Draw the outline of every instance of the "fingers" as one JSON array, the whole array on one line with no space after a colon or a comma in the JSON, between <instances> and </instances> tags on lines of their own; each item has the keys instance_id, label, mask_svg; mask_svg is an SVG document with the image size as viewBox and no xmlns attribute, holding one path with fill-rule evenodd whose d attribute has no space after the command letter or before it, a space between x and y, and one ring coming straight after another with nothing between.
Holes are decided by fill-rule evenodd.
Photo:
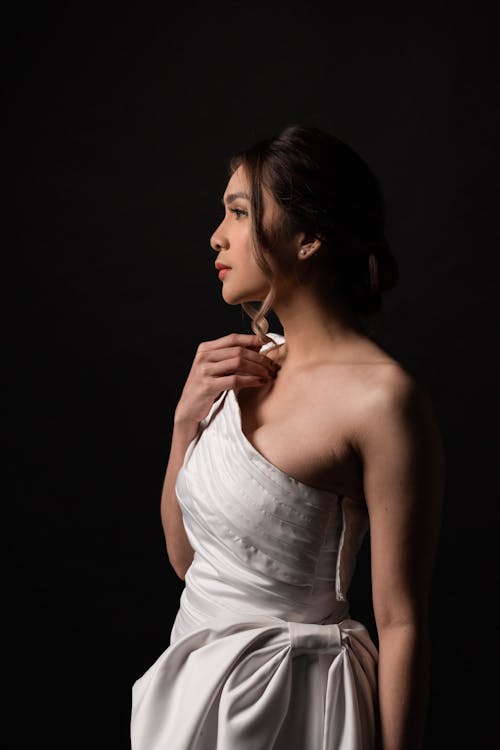
<instances>
[{"instance_id":1,"label":"fingers","mask_svg":"<svg viewBox=\"0 0 500 750\"><path fill-rule=\"evenodd\" d=\"M262 377L254 375L234 374L229 375L218 378L217 383L225 390L229 389L253 387L261 386L272 379L270 376L266 377Z\"/></svg>"},{"instance_id":2,"label":"fingers","mask_svg":"<svg viewBox=\"0 0 500 750\"><path fill-rule=\"evenodd\" d=\"M239 372L262 375L274 375L279 369L279 365L265 355L254 351L249 350L244 347L229 347L231 348L217 350L205 356L204 361L207 366L215 368L212 371L218 373L231 372Z\"/></svg>"},{"instance_id":3,"label":"fingers","mask_svg":"<svg viewBox=\"0 0 500 750\"><path fill-rule=\"evenodd\" d=\"M210 351L230 346L235 346L256 347L260 348L265 342L258 336L254 334L245 334L231 333L214 340L201 342L198 347L198 351Z\"/></svg>"},{"instance_id":4,"label":"fingers","mask_svg":"<svg viewBox=\"0 0 500 750\"><path fill-rule=\"evenodd\" d=\"M254 343L258 337L248 334L231 334L211 342L202 342L199 347L197 355L199 363L204 365L205 374L216 375L228 374L236 372L242 374L253 374L263 376L273 376L280 369L279 365L266 355L258 351L261 345L260 343ZM249 344L245 342L254 342Z\"/></svg>"},{"instance_id":5,"label":"fingers","mask_svg":"<svg viewBox=\"0 0 500 750\"><path fill-rule=\"evenodd\" d=\"M218 375L234 373L253 375L266 378L274 378L279 368L280 367L268 360L269 364L261 361L254 360L250 358L243 357L237 356L222 360L218 362L212 363L206 365L207 372Z\"/></svg>"},{"instance_id":6,"label":"fingers","mask_svg":"<svg viewBox=\"0 0 500 750\"><path fill-rule=\"evenodd\" d=\"M216 394L221 394L224 390L238 388L257 387L269 382L274 378L279 367L268 357L258 351L265 342L257 335L232 333L218 339L200 342L176 409L176 415L186 420L199 423L208 413Z\"/></svg>"}]
</instances>

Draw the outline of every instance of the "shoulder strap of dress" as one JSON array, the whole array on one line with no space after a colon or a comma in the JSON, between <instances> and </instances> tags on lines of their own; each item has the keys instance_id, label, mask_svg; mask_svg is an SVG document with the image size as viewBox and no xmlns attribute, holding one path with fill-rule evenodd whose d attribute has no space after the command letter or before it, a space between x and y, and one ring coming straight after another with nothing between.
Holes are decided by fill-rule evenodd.
<instances>
[{"instance_id":1,"label":"shoulder strap of dress","mask_svg":"<svg viewBox=\"0 0 500 750\"><path fill-rule=\"evenodd\" d=\"M272 332L268 332L267 335L273 339L276 343L280 344L284 343L285 339L282 334ZM273 346L273 342L267 342L259 349L259 353L263 352L269 349Z\"/></svg>"}]
</instances>

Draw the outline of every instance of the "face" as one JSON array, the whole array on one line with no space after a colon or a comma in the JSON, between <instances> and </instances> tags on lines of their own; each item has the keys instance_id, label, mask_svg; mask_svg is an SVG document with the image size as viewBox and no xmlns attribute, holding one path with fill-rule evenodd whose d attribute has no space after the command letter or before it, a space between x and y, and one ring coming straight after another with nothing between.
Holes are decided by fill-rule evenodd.
<instances>
[{"instance_id":1,"label":"face","mask_svg":"<svg viewBox=\"0 0 500 750\"><path fill-rule=\"evenodd\" d=\"M249 190L244 171L241 166L232 175L227 185L223 198L225 215L222 221L212 235L210 242L211 246L217 253L216 262L229 266L229 270L222 274L221 282L223 299L230 304L238 304L249 301L260 301L264 299L270 287L267 277L257 264L252 253L250 237L250 209ZM264 224L269 220L272 209L268 197L264 196Z\"/></svg>"}]
</instances>

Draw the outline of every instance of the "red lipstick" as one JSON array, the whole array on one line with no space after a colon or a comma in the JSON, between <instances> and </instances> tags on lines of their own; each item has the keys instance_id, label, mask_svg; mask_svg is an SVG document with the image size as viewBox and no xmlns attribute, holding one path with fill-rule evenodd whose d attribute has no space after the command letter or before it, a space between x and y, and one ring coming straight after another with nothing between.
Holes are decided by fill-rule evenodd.
<instances>
[{"instance_id":1,"label":"red lipstick","mask_svg":"<svg viewBox=\"0 0 500 750\"><path fill-rule=\"evenodd\" d=\"M215 262L215 267L219 272L218 277L222 280L230 269L230 267L218 261Z\"/></svg>"}]
</instances>

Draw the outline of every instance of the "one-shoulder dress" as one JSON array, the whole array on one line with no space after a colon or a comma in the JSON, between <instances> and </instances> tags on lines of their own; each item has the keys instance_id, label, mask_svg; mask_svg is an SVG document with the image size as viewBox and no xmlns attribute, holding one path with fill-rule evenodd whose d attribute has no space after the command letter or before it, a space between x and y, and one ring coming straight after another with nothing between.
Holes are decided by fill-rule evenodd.
<instances>
[{"instance_id":1,"label":"one-shoulder dress","mask_svg":"<svg viewBox=\"0 0 500 750\"><path fill-rule=\"evenodd\" d=\"M219 395L188 447L175 487L187 536L195 554L186 575L178 612L170 634L170 645L132 687L131 750L372 750L376 745L378 651L365 625L350 618L347 595L361 542L368 528L368 516L343 496L305 484L272 465L243 435L240 406L232 388ZM285 342L281 333L268 334L277 343Z\"/></svg>"}]
</instances>

